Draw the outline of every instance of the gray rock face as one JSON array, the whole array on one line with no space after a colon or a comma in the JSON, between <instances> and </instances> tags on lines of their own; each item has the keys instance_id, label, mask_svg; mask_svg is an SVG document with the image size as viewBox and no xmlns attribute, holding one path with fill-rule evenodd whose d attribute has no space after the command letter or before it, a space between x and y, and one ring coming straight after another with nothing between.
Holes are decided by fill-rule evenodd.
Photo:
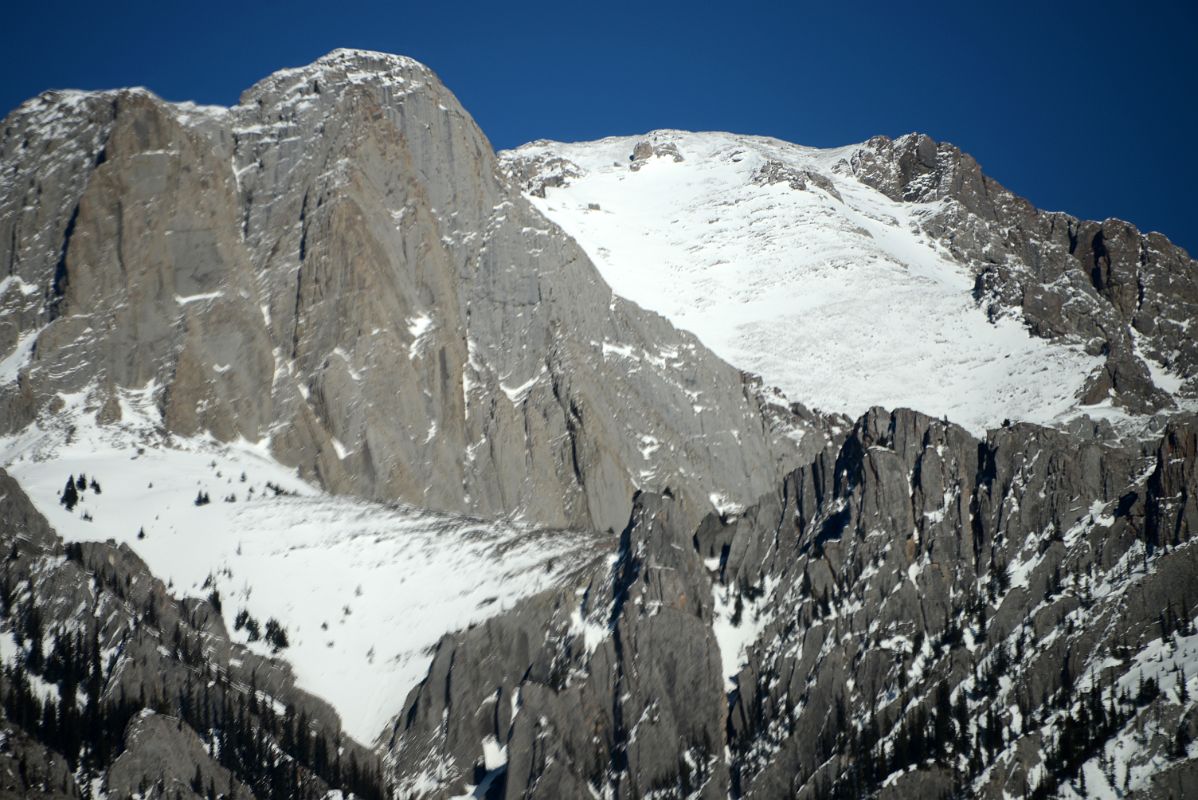
<instances>
[{"instance_id":1,"label":"gray rock face","mask_svg":"<svg viewBox=\"0 0 1198 800\"><path fill-rule=\"evenodd\" d=\"M908 764L920 764L924 783L947 765L948 781L982 797L1021 792L1032 768L1045 762L1064 723L1049 700L1059 698L1065 661L1076 676L1101 662L1127 637L1144 637L1129 650L1135 653L1153 636L1148 627L1159 606L1117 619L1125 602L1143 589L1138 578L1117 572L1152 535L1131 520L1144 510L1126 497L1144 482L1145 455L1029 426L1001 430L982 443L956 428L907 412L878 411L863 417L841 447L789 478L780 496L730 526L709 521L697 537L706 551L726 547L720 577L747 587L775 586L765 607L768 620L739 675L732 701L730 741L737 785L745 796L774 797L797 791L813 796L843 781L865 792ZM1189 579L1162 574L1195 569L1192 552L1174 551L1147 578L1180 587ZM1003 753L1012 753L1017 767L999 778L988 768ZM962 723L934 717L940 690ZM1106 580L1116 585L1099 601L1093 588ZM1129 668L1123 663L1100 681L1105 685ZM942 730L943 742L926 741L927 730ZM951 731L958 745L938 756ZM1027 753L1019 749L1020 740L1037 742Z\"/></svg>"},{"instance_id":2,"label":"gray rock face","mask_svg":"<svg viewBox=\"0 0 1198 800\"><path fill-rule=\"evenodd\" d=\"M212 759L204 743L191 727L179 720L145 709L130 721L125 738L125 749L108 771L106 782L108 793L115 796L130 796L147 793L150 787L160 786L162 794L189 800L202 798L209 787L229 797L252 797L252 792L228 770Z\"/></svg>"},{"instance_id":3,"label":"gray rock face","mask_svg":"<svg viewBox=\"0 0 1198 800\"><path fill-rule=\"evenodd\" d=\"M629 168L633 171L637 171L642 168L647 161L652 158L669 158L675 163L679 163L684 160L675 143L646 140L642 140L635 145L632 152L629 156Z\"/></svg>"},{"instance_id":4,"label":"gray rock face","mask_svg":"<svg viewBox=\"0 0 1198 800\"><path fill-rule=\"evenodd\" d=\"M1098 222L1081 220L1064 213L1041 211L984 175L974 159L953 146L913 134L894 140L876 136L852 156L851 169L861 180L894 198L917 202L942 201L924 220L924 229L942 241L955 256L972 267L977 275L975 294L996 315L1011 307L1019 308L1035 333L1047 337L1076 337L1107 358L1106 369L1092 381L1085 401L1098 402L1109 396L1135 413L1149 412L1174 405L1162 387L1155 386L1141 355L1149 356L1182 379L1178 394L1192 399L1198 394L1198 340L1188 331L1188 321L1198 318L1198 263L1159 233L1142 233L1128 223L1114 219Z\"/></svg>"},{"instance_id":5,"label":"gray rock face","mask_svg":"<svg viewBox=\"0 0 1198 800\"><path fill-rule=\"evenodd\" d=\"M517 513L549 525L621 529L636 488L673 485L694 520L707 512L713 492L748 503L800 459L791 431L812 431L806 448L823 446L816 425L767 404L752 384L663 320L613 296L575 243L536 213L501 173L489 144L456 100L427 69L405 58L340 50L307 67L279 72L248 90L232 110L169 105L143 91L42 96L9 115L0 147L0 260L9 266L0 300L0 346L16 378L0 388L0 425L9 432L56 408L60 395L85 392L102 420L120 413L120 392L152 386L168 432L269 441L276 456L332 490L486 515Z\"/></svg>"},{"instance_id":6,"label":"gray rock face","mask_svg":"<svg viewBox=\"0 0 1198 800\"><path fill-rule=\"evenodd\" d=\"M1107 780L1157 798L1192 786L1193 756L1175 743L1198 725L1191 672L1198 578L1194 539L1198 444L1195 421L1178 421L1152 446L1114 447L1100 440L1024 424L994 432L985 440L913 412L877 410L862 417L847 435L740 516L709 516L691 536L672 523L670 500L643 497L634 510L617 558L579 578L576 591L545 595L441 645L434 667L394 726L388 767L415 796L443 797L484 782L504 796L645 796L647 784L660 796L796 797L938 795L949 791L977 797L1055 796L1064 782ZM748 640L726 702L712 649ZM713 590L737 609L728 620L713 606ZM716 636L730 622L744 634ZM1192 684L1183 698L1177 680Z\"/></svg>"}]
</instances>

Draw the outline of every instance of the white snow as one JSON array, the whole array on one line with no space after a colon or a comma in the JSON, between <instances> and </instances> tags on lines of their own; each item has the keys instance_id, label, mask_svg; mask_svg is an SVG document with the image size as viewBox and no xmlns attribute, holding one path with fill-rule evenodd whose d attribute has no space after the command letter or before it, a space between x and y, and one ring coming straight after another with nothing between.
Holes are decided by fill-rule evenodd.
<instances>
[{"instance_id":1,"label":"white snow","mask_svg":"<svg viewBox=\"0 0 1198 800\"><path fill-rule=\"evenodd\" d=\"M432 319L430 315L426 314L421 314L407 320L408 330L412 340L409 351L409 357L414 359L417 355L421 346L423 338L432 326Z\"/></svg>"},{"instance_id":2,"label":"white snow","mask_svg":"<svg viewBox=\"0 0 1198 800\"><path fill-rule=\"evenodd\" d=\"M1141 347L1139 334L1133 326L1131 330L1135 354L1143 361L1147 368L1154 384L1172 395L1177 395L1184 383L1184 379L1167 369L1161 364L1149 356Z\"/></svg>"},{"instance_id":3,"label":"white snow","mask_svg":"<svg viewBox=\"0 0 1198 800\"><path fill-rule=\"evenodd\" d=\"M24 651L17 643L13 631L0 632L0 664L7 666L15 666L20 658L24 657ZM60 699L58 685L47 682L42 676L27 671L26 676L33 694L43 702L48 699L56 701ZM46 648L47 642L43 642L43 652Z\"/></svg>"},{"instance_id":4,"label":"white snow","mask_svg":"<svg viewBox=\"0 0 1198 800\"><path fill-rule=\"evenodd\" d=\"M547 367L542 367L540 371L535 374L530 378L517 386L509 386L506 382L500 381L500 387L508 398L514 404L518 404L523 401L533 386L544 376L548 373Z\"/></svg>"},{"instance_id":5,"label":"white snow","mask_svg":"<svg viewBox=\"0 0 1198 800\"><path fill-rule=\"evenodd\" d=\"M0 462L18 481L61 536L68 541L110 539L130 545L177 595L207 596L210 576L220 593L226 624L236 640L246 643L246 631L233 632L233 619L243 607L263 625L270 616L283 622L291 645L279 654L292 664L299 686L329 701L340 712L346 732L365 743L373 741L427 671L433 647L442 635L500 613L528 594L549 587L587 548L588 536L562 531L537 531L516 523L496 523L326 495L271 458L265 442L221 444L210 439L162 438L151 386L122 398L123 421L117 426L96 426L85 393L64 397L66 409L16 436L0 439ZM72 513L58 503L67 476L81 473L98 480L102 493L85 490ZM195 506L200 491L208 493L210 504ZM277 495L266 483L275 484L288 494ZM264 642L250 646L267 654Z\"/></svg>"},{"instance_id":6,"label":"white snow","mask_svg":"<svg viewBox=\"0 0 1198 800\"><path fill-rule=\"evenodd\" d=\"M781 388L790 398L824 410L857 415L871 406L910 407L959 422L977 433L1008 418L1050 423L1075 409L1077 392L1101 359L1030 335L1016 317L990 322L972 298L973 276L920 231L917 220L934 207L893 201L835 167L855 149L817 150L765 138L716 133L663 131L649 135L653 141L675 143L685 160L654 156L637 171L628 169L629 155L640 137L612 138L581 144L534 143L504 156L557 155L576 163L583 174L562 188L546 188L546 197L528 199L579 241L615 292L693 332L721 357ZM768 159L831 179L843 202L808 181L806 190L792 189L788 183L760 186L751 177ZM632 355L604 342L604 354Z\"/></svg>"},{"instance_id":7,"label":"white snow","mask_svg":"<svg viewBox=\"0 0 1198 800\"><path fill-rule=\"evenodd\" d=\"M741 669L747 662L749 648L756 642L769 620L767 612L774 586L768 579L763 591L755 600L742 596L742 606L739 620L735 620L737 593L735 587L722 585L717 581L713 581L713 631L719 650L726 691L731 692L736 686L736 679ZM708 568L718 569L718 560L708 562Z\"/></svg>"},{"instance_id":8,"label":"white snow","mask_svg":"<svg viewBox=\"0 0 1198 800\"><path fill-rule=\"evenodd\" d=\"M24 281L20 276L14 275L10 275L0 280L0 297L8 292L10 288L16 289L22 296L30 296L38 293L39 289L36 285Z\"/></svg>"},{"instance_id":9,"label":"white snow","mask_svg":"<svg viewBox=\"0 0 1198 800\"><path fill-rule=\"evenodd\" d=\"M507 764L507 744L500 745L498 741L494 736L488 735L482 740L485 769L489 771L495 770Z\"/></svg>"},{"instance_id":10,"label":"white snow","mask_svg":"<svg viewBox=\"0 0 1198 800\"><path fill-rule=\"evenodd\" d=\"M27 364L32 354L36 340L41 330L41 329L29 331L20 336L12 352L0 360L0 385L11 383L17 379L20 369Z\"/></svg>"},{"instance_id":11,"label":"white snow","mask_svg":"<svg viewBox=\"0 0 1198 800\"><path fill-rule=\"evenodd\" d=\"M175 300L180 305L185 305L197 302L201 302L214 299L222 296L223 291L212 291L214 292L201 293L185 296L176 295Z\"/></svg>"}]
</instances>

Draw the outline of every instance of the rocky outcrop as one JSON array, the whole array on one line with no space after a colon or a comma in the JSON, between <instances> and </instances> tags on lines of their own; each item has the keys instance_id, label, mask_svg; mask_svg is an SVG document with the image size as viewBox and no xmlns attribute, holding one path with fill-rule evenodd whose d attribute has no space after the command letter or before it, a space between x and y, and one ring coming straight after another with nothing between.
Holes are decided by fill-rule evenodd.
<instances>
[{"instance_id":1,"label":"rocky outcrop","mask_svg":"<svg viewBox=\"0 0 1198 800\"><path fill-rule=\"evenodd\" d=\"M1147 356L1181 379L1176 390L1186 397L1198 397L1198 343L1188 331L1188 321L1198 316L1198 263L1159 233L1143 233L1122 220L1084 221L1063 213L1041 211L985 175L972 157L950 144L935 142L927 136L912 134L894 140L876 136L852 155L850 169L859 179L895 199L934 204L923 219L923 228L944 243L954 256L972 267L977 277L975 296L996 314L1018 307L1032 330L1042 337L1072 337L1107 359L1105 369L1092 380L1085 401L1095 403L1110 397L1133 412L1142 413L1173 406L1167 392L1155 384L1142 356Z\"/></svg>"},{"instance_id":2,"label":"rocky outcrop","mask_svg":"<svg viewBox=\"0 0 1198 800\"><path fill-rule=\"evenodd\" d=\"M820 447L819 425L765 402L752 384L665 321L614 296L575 243L537 213L501 173L488 141L432 72L407 58L339 50L307 67L279 72L256 85L230 110L171 105L143 91L46 94L8 116L0 149L0 260L9 266L0 291L0 347L9 381L0 388L0 429L14 431L56 408L61 396L83 393L103 420L119 415L122 392L151 388L169 433L269 441L275 456L333 491L486 515L518 513L544 524L620 529L636 488L674 485L694 520L710 509L710 494L748 503L800 459L795 441L809 431L808 447Z\"/></svg>"},{"instance_id":3,"label":"rocky outcrop","mask_svg":"<svg viewBox=\"0 0 1198 800\"><path fill-rule=\"evenodd\" d=\"M765 162L753 175L751 179L753 183L763 186L768 186L785 182L791 189L799 191L806 190L809 183L817 187L836 199L843 202L843 198L830 179L820 173L809 170L802 170L791 167L780 161L771 159Z\"/></svg>"},{"instance_id":4,"label":"rocky outcrop","mask_svg":"<svg viewBox=\"0 0 1198 800\"><path fill-rule=\"evenodd\" d=\"M675 163L681 163L685 159L674 142L660 141L647 139L638 141L629 157L629 167L631 171L639 171L647 161L653 158L669 158Z\"/></svg>"},{"instance_id":5,"label":"rocky outcrop","mask_svg":"<svg viewBox=\"0 0 1198 800\"><path fill-rule=\"evenodd\" d=\"M721 580L766 591L761 610L767 621L738 676L732 699L730 743L737 786L745 796L819 796L835 786L852 786L852 793L877 791L891 774L913 765L925 792L931 778L985 797L1039 788L1048 797L1066 779L1143 712L1134 703L1119 707L1122 721L1101 734L1087 729L1086 753L1063 754L1060 737L1080 693L1135 679L1136 657L1160 631L1153 625L1170 595L1179 598L1198 565L1192 547L1177 539L1166 555L1153 542L1161 527L1145 523L1145 511L1159 495L1145 488L1152 456L1026 425L1003 429L980 443L957 428L910 413L875 411L862 418L842 447L789 478L779 499L730 525L708 523L699 538L706 548L722 547ZM1178 615L1193 619L1189 605Z\"/></svg>"},{"instance_id":6,"label":"rocky outcrop","mask_svg":"<svg viewBox=\"0 0 1198 800\"><path fill-rule=\"evenodd\" d=\"M160 795L199 800L209 792L230 797L250 797L253 793L228 770L223 767L210 756L205 744L195 732L180 720L145 709L131 720L125 738L125 749L109 769L105 782L109 795L120 796L146 795L153 787Z\"/></svg>"},{"instance_id":7,"label":"rocky outcrop","mask_svg":"<svg viewBox=\"0 0 1198 800\"><path fill-rule=\"evenodd\" d=\"M524 192L532 196L544 198L547 188L559 188L567 185L582 174L579 167L567 159L556 155L535 159L531 158L516 162L505 162L503 166L509 178Z\"/></svg>"}]
</instances>

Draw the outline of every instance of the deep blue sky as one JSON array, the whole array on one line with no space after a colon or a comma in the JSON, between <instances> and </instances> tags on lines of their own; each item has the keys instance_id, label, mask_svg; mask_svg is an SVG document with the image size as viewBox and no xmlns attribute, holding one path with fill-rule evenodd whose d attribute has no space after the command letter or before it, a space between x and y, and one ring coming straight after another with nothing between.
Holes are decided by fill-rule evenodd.
<instances>
[{"instance_id":1,"label":"deep blue sky","mask_svg":"<svg viewBox=\"0 0 1198 800\"><path fill-rule=\"evenodd\" d=\"M954 143L976 156L988 173L1040 206L1092 218L1118 216L1163 233L1198 255L1198 2L1191 0L1125 2L833 2L809 3L597 2L417 3L291 2L43 2L7 8L0 31L0 105L5 111L44 89L145 85L168 99L231 104L243 89L277 68L304 64L340 45L409 54L436 70L500 149L538 138L578 140L666 127L764 134L820 147L917 130Z\"/></svg>"}]
</instances>

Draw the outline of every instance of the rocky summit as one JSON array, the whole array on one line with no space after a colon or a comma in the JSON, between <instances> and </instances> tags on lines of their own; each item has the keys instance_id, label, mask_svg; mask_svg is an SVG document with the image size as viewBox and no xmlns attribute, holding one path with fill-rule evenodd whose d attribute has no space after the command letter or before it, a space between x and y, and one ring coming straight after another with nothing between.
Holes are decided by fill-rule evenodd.
<instances>
[{"instance_id":1,"label":"rocky summit","mask_svg":"<svg viewBox=\"0 0 1198 800\"><path fill-rule=\"evenodd\" d=\"M833 798L1198 798L1198 339L1198 263L1159 234L1039 210L993 181L960 149L917 134L824 150L754 136L667 131L574 144L540 141L498 155L461 104L427 67L401 56L338 49L310 65L269 75L229 108L167 102L144 90L46 92L9 113L0 137L0 796L59 798Z\"/></svg>"}]
</instances>

